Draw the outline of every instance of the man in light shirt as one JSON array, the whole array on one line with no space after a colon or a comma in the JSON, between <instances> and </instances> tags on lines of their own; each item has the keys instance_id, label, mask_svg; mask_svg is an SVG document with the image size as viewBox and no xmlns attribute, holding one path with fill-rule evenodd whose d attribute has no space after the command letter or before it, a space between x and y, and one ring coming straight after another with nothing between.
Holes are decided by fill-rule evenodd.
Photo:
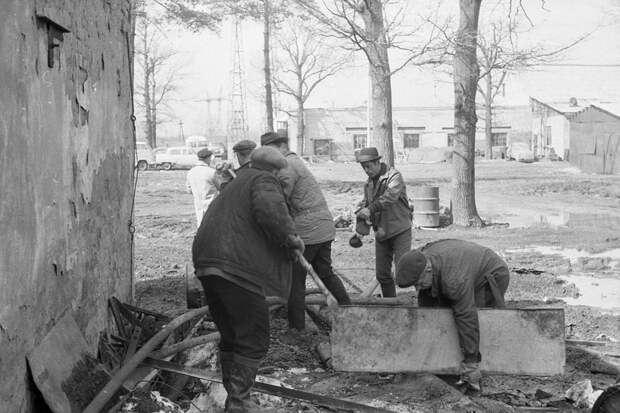
<instances>
[{"instance_id":1,"label":"man in light shirt","mask_svg":"<svg viewBox=\"0 0 620 413\"><path fill-rule=\"evenodd\" d=\"M201 150L197 153L198 157L198 162L195 166L191 168L187 175L186 183L188 192L192 193L194 198L194 203L197 222L197 227L199 227L203 217L212 200L218 195L218 187L216 175L216 170L210 166L212 152L206 148Z\"/></svg>"}]
</instances>

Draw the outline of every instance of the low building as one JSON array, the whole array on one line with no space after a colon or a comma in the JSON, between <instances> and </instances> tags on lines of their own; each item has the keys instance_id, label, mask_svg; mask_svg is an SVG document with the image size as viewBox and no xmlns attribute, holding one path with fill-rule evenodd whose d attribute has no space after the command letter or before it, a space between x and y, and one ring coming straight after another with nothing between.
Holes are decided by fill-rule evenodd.
<instances>
[{"instance_id":1,"label":"low building","mask_svg":"<svg viewBox=\"0 0 620 413\"><path fill-rule=\"evenodd\" d=\"M297 126L294 118L289 124L289 135L297 151L305 157L322 157L334 160L352 160L354 151L367 145L367 107L355 107L353 108L311 108L305 110L305 137L302 143L295 139ZM449 106L441 107L397 107L393 109L393 135L396 158L406 161L427 161L438 160L450 152L454 136L454 108ZM528 106L495 107L492 132L495 146L502 149L511 141L529 141L530 131L530 112ZM480 114L476 138L476 148L479 153L484 153L485 141L484 122Z\"/></svg>"},{"instance_id":2,"label":"low building","mask_svg":"<svg viewBox=\"0 0 620 413\"><path fill-rule=\"evenodd\" d=\"M536 157L543 157L567 160L572 164L587 172L598 173L618 173L620 169L620 116L620 105L610 102L571 98L564 101L544 101L530 97L532 116L532 149Z\"/></svg>"}]
</instances>

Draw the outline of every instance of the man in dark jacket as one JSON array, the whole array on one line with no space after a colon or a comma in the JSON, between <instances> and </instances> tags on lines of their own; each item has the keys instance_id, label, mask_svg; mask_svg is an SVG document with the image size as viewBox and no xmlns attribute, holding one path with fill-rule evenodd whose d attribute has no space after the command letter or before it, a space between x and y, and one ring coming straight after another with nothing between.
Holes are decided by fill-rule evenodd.
<instances>
[{"instance_id":1,"label":"man in dark jacket","mask_svg":"<svg viewBox=\"0 0 620 413\"><path fill-rule=\"evenodd\" d=\"M479 325L477 308L484 307L505 308L504 298L509 282L509 270L505 262L494 252L490 249L471 242L453 239L444 239L427 244L418 250L413 250L405 254L398 263L396 278L399 287L408 287L414 285L418 293L419 306L429 306L452 307L458 332L459 340L464 358L461 368L461 383L475 390L480 390L479 382L481 377L479 366L481 355L479 351Z\"/></svg>"},{"instance_id":2,"label":"man in dark jacket","mask_svg":"<svg viewBox=\"0 0 620 413\"><path fill-rule=\"evenodd\" d=\"M397 263L401 256L411 248L412 234L412 210L409 204L404 181L401 173L381 162L377 149L373 147L360 149L356 154L357 163L359 162L369 178L364 187L364 198L361 204L362 208L357 213L357 218L370 221L375 233L376 277L380 284L383 297L396 297L396 290L394 280L392 276L392 261Z\"/></svg>"},{"instance_id":3,"label":"man in dark jacket","mask_svg":"<svg viewBox=\"0 0 620 413\"><path fill-rule=\"evenodd\" d=\"M314 177L299 157L288 148L288 137L283 137L273 132L261 135L261 145L270 146L278 150L286 157L288 165L277 173L281 182L298 234L304 242L305 246L304 258L308 261L339 304L351 304L350 299L340 278L333 272L331 257L331 246L335 236L335 228L331 214L319 185ZM305 329L305 302L306 270L296 261L293 266L291 291L288 302L288 319L290 328L301 330Z\"/></svg>"},{"instance_id":4,"label":"man in dark jacket","mask_svg":"<svg viewBox=\"0 0 620 413\"><path fill-rule=\"evenodd\" d=\"M222 163L216 167L219 176L220 186L219 190L221 191L236 175L239 171L245 168L249 168L252 151L256 148L257 144L253 141L249 140L242 140L235 144L232 149L238 161L239 165L238 169L232 169L233 167L231 163L226 162Z\"/></svg>"},{"instance_id":5,"label":"man in dark jacket","mask_svg":"<svg viewBox=\"0 0 620 413\"><path fill-rule=\"evenodd\" d=\"M267 353L269 342L269 322L268 309L265 299L266 295L288 296L290 285L290 269L293 250L303 251L303 243L296 233L293 221L289 214L281 186L274 172L286 166L286 160L279 152L271 148L260 148L252 154L251 167L240 170L237 176L213 202L204 217L194 240L192 249L194 266L205 291L205 295L211 313L221 335L219 346L223 384L227 391L226 412L252 412L259 411L248 398L260 363Z\"/></svg>"}]
</instances>

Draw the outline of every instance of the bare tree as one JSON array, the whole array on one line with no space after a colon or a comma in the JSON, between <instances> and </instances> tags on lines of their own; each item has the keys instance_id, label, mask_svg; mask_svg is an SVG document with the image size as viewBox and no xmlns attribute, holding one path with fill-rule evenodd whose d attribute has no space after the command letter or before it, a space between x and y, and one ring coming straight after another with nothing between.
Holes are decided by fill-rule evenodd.
<instances>
[{"instance_id":1,"label":"bare tree","mask_svg":"<svg viewBox=\"0 0 620 413\"><path fill-rule=\"evenodd\" d=\"M173 64L172 60L176 53L162 48L156 27L151 21L145 11L138 16L136 35L137 41L135 53L139 71L143 82L136 83L135 92L143 98L137 100L137 106L144 111L146 140L153 149L157 146L157 126L165 120L166 112L162 112L162 108L168 108L168 102L176 89L175 81L179 78L180 67Z\"/></svg>"},{"instance_id":2,"label":"bare tree","mask_svg":"<svg viewBox=\"0 0 620 413\"><path fill-rule=\"evenodd\" d=\"M477 118L476 111L476 94L479 75L479 69L476 52L477 44L478 25L481 0L459 0L459 25L455 42L453 69L455 102L454 125L455 135L453 153L452 191L451 195L453 222L458 225L467 226L482 226L482 221L478 214L475 199L475 138Z\"/></svg>"},{"instance_id":3,"label":"bare tree","mask_svg":"<svg viewBox=\"0 0 620 413\"><path fill-rule=\"evenodd\" d=\"M478 37L478 61L480 68L478 91L483 100L485 128L485 159L492 159L493 138L492 133L493 107L496 98L503 90L509 73L560 59L562 54L588 37L592 33L586 33L567 43L555 48L551 48L545 44L539 44L531 46L523 46L519 41L520 35L532 28L532 24L520 7L512 12L509 10L501 13L500 17L487 23L481 22Z\"/></svg>"},{"instance_id":4,"label":"bare tree","mask_svg":"<svg viewBox=\"0 0 620 413\"><path fill-rule=\"evenodd\" d=\"M321 8L314 1L296 0L299 5L330 30L333 36L348 40L353 49L363 52L369 64L369 75L371 80L372 102L372 136L369 140L371 145L378 147L388 165L394 166L391 77L397 71L408 65L435 64L441 62L441 57L436 54L441 50L434 46L438 31L433 26L420 43L421 26L405 29L403 22L406 2L387 0L322 0ZM395 70L391 70L388 52L390 48L400 49L405 57ZM402 42L403 38L409 40L409 44Z\"/></svg>"},{"instance_id":5,"label":"bare tree","mask_svg":"<svg viewBox=\"0 0 620 413\"><path fill-rule=\"evenodd\" d=\"M300 154L304 154L305 130L304 105L311 94L319 84L342 69L350 61L350 53L339 52L339 49L328 43L325 38L320 36L311 24L307 24L304 19L297 17L289 20L286 28L279 32L277 37L279 48L282 53L275 61L276 71L273 79L275 87L278 91L292 97L296 101L297 135Z\"/></svg>"}]
</instances>

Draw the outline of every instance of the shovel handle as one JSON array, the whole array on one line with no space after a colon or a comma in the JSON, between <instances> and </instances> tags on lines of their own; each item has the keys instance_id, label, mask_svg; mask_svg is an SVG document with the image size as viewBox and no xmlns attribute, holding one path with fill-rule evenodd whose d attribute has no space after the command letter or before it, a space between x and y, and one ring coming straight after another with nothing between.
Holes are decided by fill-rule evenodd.
<instances>
[{"instance_id":1,"label":"shovel handle","mask_svg":"<svg viewBox=\"0 0 620 413\"><path fill-rule=\"evenodd\" d=\"M338 302L327 288L319 277L316 273L311 265L305 258L299 250L295 250L295 254L300 264L313 279L321 291L326 297L328 307L338 307Z\"/></svg>"}]
</instances>

